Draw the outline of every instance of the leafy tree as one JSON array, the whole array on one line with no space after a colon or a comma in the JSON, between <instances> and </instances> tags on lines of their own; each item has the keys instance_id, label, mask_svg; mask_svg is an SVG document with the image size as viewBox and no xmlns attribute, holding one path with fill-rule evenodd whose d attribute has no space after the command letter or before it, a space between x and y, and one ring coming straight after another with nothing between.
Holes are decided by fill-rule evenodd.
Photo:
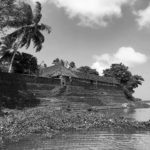
<instances>
[{"instance_id":1,"label":"leafy tree","mask_svg":"<svg viewBox=\"0 0 150 150\"><path fill-rule=\"evenodd\" d=\"M53 60L52 64L56 65L60 64L60 60L61 59L57 58Z\"/></svg>"},{"instance_id":2,"label":"leafy tree","mask_svg":"<svg viewBox=\"0 0 150 150\"><path fill-rule=\"evenodd\" d=\"M76 68L75 62L71 61L69 64L69 68L71 69Z\"/></svg>"},{"instance_id":3,"label":"leafy tree","mask_svg":"<svg viewBox=\"0 0 150 150\"><path fill-rule=\"evenodd\" d=\"M78 68L79 71L90 74L95 75L97 75L98 77L99 73L95 70L97 69L93 69L88 66L80 66L82 67Z\"/></svg>"},{"instance_id":4,"label":"leafy tree","mask_svg":"<svg viewBox=\"0 0 150 150\"><path fill-rule=\"evenodd\" d=\"M19 25L23 18L22 15L23 12L21 8L17 7L17 5L15 5L16 1L17 0L0 0L0 31L1 31L8 25L14 26L13 25L13 24L17 24ZM20 23L19 21L20 19Z\"/></svg>"},{"instance_id":5,"label":"leafy tree","mask_svg":"<svg viewBox=\"0 0 150 150\"><path fill-rule=\"evenodd\" d=\"M144 80L141 76L137 75L132 75L132 74L128 69L128 67L121 63L119 64L112 64L110 68L103 71L104 76L107 77L113 77L117 79L120 83L123 88L125 93L127 97L128 98L132 100L134 99L132 95L134 93L134 89L138 87L138 86L142 84L142 80L143 82Z\"/></svg>"},{"instance_id":6,"label":"leafy tree","mask_svg":"<svg viewBox=\"0 0 150 150\"><path fill-rule=\"evenodd\" d=\"M13 67L13 71L16 73L32 74L36 74L38 70L37 60L34 56L30 55L31 54L17 52L14 59ZM3 72L7 72L5 71L8 70L8 65L9 65L14 52L8 52L10 51L6 52L0 60L1 67L2 65L3 67Z\"/></svg>"},{"instance_id":7,"label":"leafy tree","mask_svg":"<svg viewBox=\"0 0 150 150\"><path fill-rule=\"evenodd\" d=\"M0 59L0 67L2 72L8 72L9 66L10 66L10 62L14 52L10 52L9 51L5 52L5 53ZM16 56L14 60L13 67L14 68L15 68L15 64L18 62L18 58L22 57L21 56L21 53L20 52L16 52Z\"/></svg>"},{"instance_id":8,"label":"leafy tree","mask_svg":"<svg viewBox=\"0 0 150 150\"><path fill-rule=\"evenodd\" d=\"M2 23L0 23L0 28L2 29L7 28L11 30L15 30L11 33L9 33L2 37L1 42L1 54L5 54L4 53L13 49L14 53L12 57L9 69L9 72L11 72L14 59L15 56L17 52L18 48L22 48L24 45L27 49L30 45L31 41L33 42L34 46L35 49L36 47L36 52L40 51L42 49L42 45L45 39L41 31L45 30L49 33L51 32L50 27L44 24L40 24L39 22L40 22L42 16L41 11L41 4L38 2L36 2L36 5L34 11L32 11L31 6L28 4L22 1L21 1L17 3L13 0L14 1L10 2L10 0L6 0L6 2L5 2L2 0L1 0L6 7L5 8L5 9L0 10L1 18L0 16L1 21L3 19ZM9 8L9 2L10 4L11 2L10 6ZM11 11L10 9L11 6Z\"/></svg>"},{"instance_id":9,"label":"leafy tree","mask_svg":"<svg viewBox=\"0 0 150 150\"><path fill-rule=\"evenodd\" d=\"M138 87L140 85L142 85L142 81L144 81L144 80L141 76L137 75L133 75L127 83L127 88L130 92L131 90L131 94L132 93L136 92L133 90Z\"/></svg>"},{"instance_id":10,"label":"leafy tree","mask_svg":"<svg viewBox=\"0 0 150 150\"><path fill-rule=\"evenodd\" d=\"M122 64L122 63L120 64L112 64L110 68L103 71L104 76L109 77L114 77L122 84L126 84L129 80L132 74L131 73L128 69L128 67Z\"/></svg>"},{"instance_id":11,"label":"leafy tree","mask_svg":"<svg viewBox=\"0 0 150 150\"><path fill-rule=\"evenodd\" d=\"M52 64L56 65L60 65L65 67L68 68L69 64L69 62L62 59L57 58L53 60Z\"/></svg>"},{"instance_id":12,"label":"leafy tree","mask_svg":"<svg viewBox=\"0 0 150 150\"><path fill-rule=\"evenodd\" d=\"M61 59L57 58L53 60L52 64L56 65L60 65L65 66L65 61Z\"/></svg>"}]
</instances>

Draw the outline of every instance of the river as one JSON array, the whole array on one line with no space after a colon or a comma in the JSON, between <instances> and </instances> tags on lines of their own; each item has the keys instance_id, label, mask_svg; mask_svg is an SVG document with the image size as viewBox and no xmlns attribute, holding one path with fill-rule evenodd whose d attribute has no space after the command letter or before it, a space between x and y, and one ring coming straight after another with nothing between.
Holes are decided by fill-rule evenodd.
<instances>
[{"instance_id":1,"label":"river","mask_svg":"<svg viewBox=\"0 0 150 150\"><path fill-rule=\"evenodd\" d=\"M58 135L52 139L41 139L41 137L36 137L36 136L25 139L24 140L17 143L11 144L6 146L4 150L150 150L150 133L149 131L139 132L124 132L104 131L100 131L100 129L89 129L91 130L75 131L71 131ZM125 110L124 111L124 115L139 121L145 121L150 120L150 108L146 109Z\"/></svg>"}]
</instances>

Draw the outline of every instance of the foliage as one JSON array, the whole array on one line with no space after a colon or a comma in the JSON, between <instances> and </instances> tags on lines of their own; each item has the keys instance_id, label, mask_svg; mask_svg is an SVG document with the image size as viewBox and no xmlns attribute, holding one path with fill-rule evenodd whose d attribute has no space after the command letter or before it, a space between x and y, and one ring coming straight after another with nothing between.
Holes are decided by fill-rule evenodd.
<instances>
[{"instance_id":1,"label":"foliage","mask_svg":"<svg viewBox=\"0 0 150 150\"><path fill-rule=\"evenodd\" d=\"M32 55L30 54L17 52L15 56L15 58L13 64L13 72L16 73L31 74L36 74L38 71L37 59ZM10 63L13 53L14 52L8 52L10 51L6 52L0 60L1 67L2 65L3 67L2 66L3 72L7 72L8 70L8 66Z\"/></svg>"},{"instance_id":2,"label":"foliage","mask_svg":"<svg viewBox=\"0 0 150 150\"><path fill-rule=\"evenodd\" d=\"M33 42L34 46L35 49L36 47L36 52L40 51L42 48L42 43L43 45L45 39L44 36L41 32L41 31L45 30L49 33L51 32L51 28L47 25L43 24L39 24L40 21L42 16L41 13L41 4L38 2L36 2L36 5L34 11L32 11L32 9L30 5L29 4L22 1L17 2L13 1L11 2L8 0L6 2L6 4L3 0L4 5L6 5L5 9L0 9L1 19L2 20L3 20L0 24L0 29L2 30L5 28L9 29L9 31L13 31L14 32L8 33L1 38L1 54L5 54L8 50L9 51L13 49L16 52L18 48L21 48L25 46L27 49L30 45L31 41ZM8 4L11 3L10 8L11 6L11 11ZM14 57L12 57L12 63L14 58ZM15 52L14 55L15 56Z\"/></svg>"},{"instance_id":3,"label":"foliage","mask_svg":"<svg viewBox=\"0 0 150 150\"><path fill-rule=\"evenodd\" d=\"M69 68L71 69L76 68L76 66L75 62L71 61L69 64Z\"/></svg>"},{"instance_id":4,"label":"foliage","mask_svg":"<svg viewBox=\"0 0 150 150\"><path fill-rule=\"evenodd\" d=\"M76 68L75 62L71 61L70 64L68 61L61 59L57 58L53 60L52 64L56 65L60 65L70 69Z\"/></svg>"},{"instance_id":5,"label":"foliage","mask_svg":"<svg viewBox=\"0 0 150 150\"><path fill-rule=\"evenodd\" d=\"M99 73L95 70L97 69L93 69L88 66L81 66L81 67L77 69L80 71L86 73L95 75L99 76Z\"/></svg>"},{"instance_id":6,"label":"foliage","mask_svg":"<svg viewBox=\"0 0 150 150\"><path fill-rule=\"evenodd\" d=\"M31 19L33 18L32 11L31 7L22 1L21 3L21 1L11 0L0 0L0 21L1 19L0 25L0 29L2 30L6 27L11 27L16 28L20 27L24 25L27 25L31 23Z\"/></svg>"},{"instance_id":7,"label":"foliage","mask_svg":"<svg viewBox=\"0 0 150 150\"><path fill-rule=\"evenodd\" d=\"M21 48L25 45L27 49L30 45L31 41L33 41L34 45L34 46L36 49L36 51L40 51L42 47L42 43L44 42L44 37L41 31L46 30L50 33L50 27L46 25L42 24L38 24L41 18L41 5L38 1L36 4L36 6L34 12L35 13L33 13L30 5L24 2L20 2L19 4L14 4L14 7L18 7L17 12L19 8L22 11L17 13L22 13L21 18L15 18L18 16L14 16L14 20L10 19L5 21L5 27L14 28L16 28L16 30L9 34L8 34L2 38L2 42L4 46L2 47L2 51L5 51L11 49L15 46L19 44L19 48ZM9 17L11 17L11 14L8 14ZM4 26L4 25L0 27L3 28ZM9 42L9 47L8 45Z\"/></svg>"},{"instance_id":8,"label":"foliage","mask_svg":"<svg viewBox=\"0 0 150 150\"><path fill-rule=\"evenodd\" d=\"M132 94L134 93L134 89L138 87L138 86L142 84L142 80L143 82L144 80L141 76L137 75L132 75L132 74L128 69L128 67L121 63L119 64L112 64L110 68L103 71L104 76L107 77L113 77L117 79L120 83L122 86L127 97L127 98L132 99L133 99L133 98Z\"/></svg>"},{"instance_id":9,"label":"foliage","mask_svg":"<svg viewBox=\"0 0 150 150\"><path fill-rule=\"evenodd\" d=\"M52 64L56 65L60 65L65 66L65 61L61 59L57 58L53 60Z\"/></svg>"}]
</instances>

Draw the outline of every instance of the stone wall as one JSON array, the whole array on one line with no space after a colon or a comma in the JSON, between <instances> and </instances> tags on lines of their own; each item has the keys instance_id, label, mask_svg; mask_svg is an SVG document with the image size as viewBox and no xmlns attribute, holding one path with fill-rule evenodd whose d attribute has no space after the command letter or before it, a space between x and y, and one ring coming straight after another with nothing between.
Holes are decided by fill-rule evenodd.
<instances>
[{"instance_id":1,"label":"stone wall","mask_svg":"<svg viewBox=\"0 0 150 150\"><path fill-rule=\"evenodd\" d=\"M11 92L13 92L14 88L16 88L16 90L27 91L28 91L32 92L35 96L40 98L49 97L60 96L69 100L70 101L74 101L87 102L93 105L101 105L101 103L107 104L114 103L123 103L127 102L127 100L121 88L117 85L102 83L98 83L97 89L94 84L89 81L88 83L85 81L74 79L72 80L71 84L68 83L66 87L61 87L60 84L60 80L58 79L53 78L49 78L33 76L17 74L1 73L0 74L0 83L1 89Z\"/></svg>"}]
</instances>

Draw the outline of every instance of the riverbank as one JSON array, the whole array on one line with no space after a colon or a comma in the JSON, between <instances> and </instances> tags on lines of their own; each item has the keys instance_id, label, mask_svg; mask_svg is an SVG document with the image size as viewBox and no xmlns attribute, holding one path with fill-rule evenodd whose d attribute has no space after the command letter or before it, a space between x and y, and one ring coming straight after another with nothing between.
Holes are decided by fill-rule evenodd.
<instances>
[{"instance_id":1,"label":"riverbank","mask_svg":"<svg viewBox=\"0 0 150 150\"><path fill-rule=\"evenodd\" d=\"M79 111L74 111L71 106L54 108L53 106L41 106L39 107L21 110L16 110L6 115L0 119L1 125L0 129L1 137L0 136L1 143L16 142L20 140L30 136L34 134L37 134L44 137L51 138L55 135L63 131L73 130L77 130L93 128L98 128L101 130L107 129L116 130L150 130L150 121L144 122L136 122L138 121L128 119L118 115L116 115L110 111L99 111L95 109L86 108Z\"/></svg>"}]
</instances>

